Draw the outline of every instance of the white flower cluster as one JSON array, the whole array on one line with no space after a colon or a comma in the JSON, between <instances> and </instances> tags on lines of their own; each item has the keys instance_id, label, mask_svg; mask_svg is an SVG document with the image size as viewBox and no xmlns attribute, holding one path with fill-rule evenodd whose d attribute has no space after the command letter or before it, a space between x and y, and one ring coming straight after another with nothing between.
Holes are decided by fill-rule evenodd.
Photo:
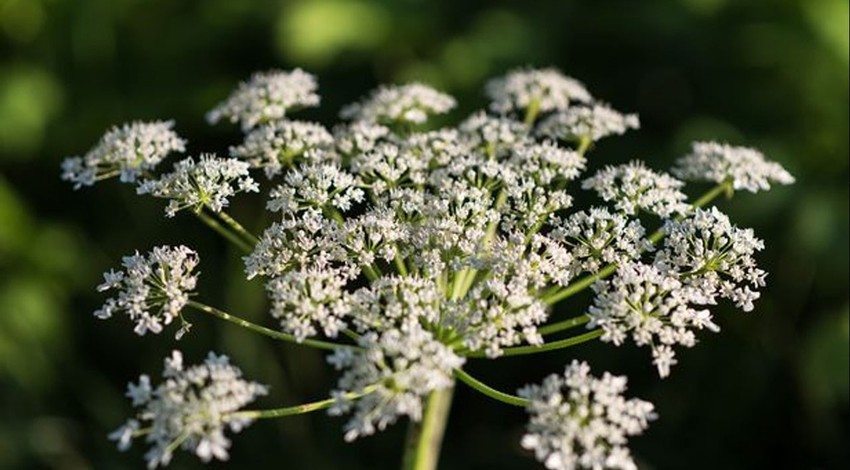
<instances>
[{"instance_id":1,"label":"white flower cluster","mask_svg":"<svg viewBox=\"0 0 850 470\"><path fill-rule=\"evenodd\" d=\"M754 307L753 303L761 295L753 289L764 287L766 272L758 268L754 256L756 252L764 249L764 242L755 236L752 229L743 229L732 225L728 217L717 209L713 207L707 210L698 209L685 220L668 220L663 229L666 235L663 247L657 254L656 263L679 271L687 284L695 286L707 293L731 300L744 311L751 311Z\"/></svg>"},{"instance_id":2,"label":"white flower cluster","mask_svg":"<svg viewBox=\"0 0 850 470\"><path fill-rule=\"evenodd\" d=\"M207 114L207 119L211 124L226 119L233 123L241 123L242 131L247 131L259 125L282 119L291 111L319 105L321 97L316 93L317 83L314 76L298 68L290 72L276 70L254 74L247 82L243 82L230 96Z\"/></svg>"},{"instance_id":3,"label":"white flower cluster","mask_svg":"<svg viewBox=\"0 0 850 470\"><path fill-rule=\"evenodd\" d=\"M260 396L267 394L267 388L257 383L244 380L240 369L230 364L226 356L218 356L211 352L202 364L184 367L182 352L173 351L171 357L166 359L163 374L164 382L154 388L148 375L141 375L138 384L129 383L127 394L133 406L140 409L137 416L111 434L110 438L118 442L119 449L125 450L130 447L134 438L144 436L144 440L151 446L145 455L149 469L168 465L172 458L174 450L180 448L192 452L205 462L215 459L228 460L230 441L225 434L226 429L236 433L250 425L251 419L239 413L240 409Z\"/></svg>"},{"instance_id":4,"label":"white flower cluster","mask_svg":"<svg viewBox=\"0 0 850 470\"><path fill-rule=\"evenodd\" d=\"M148 194L169 200L165 210L167 217L173 217L180 210L189 208L197 212L206 207L215 212L219 212L229 204L229 198L240 192L259 192L259 185L250 177L248 163L234 159L219 158L212 154L202 154L197 162L191 157L176 163L172 173L165 174L156 179L146 180L136 188L139 194Z\"/></svg>"},{"instance_id":5,"label":"white flower cluster","mask_svg":"<svg viewBox=\"0 0 850 470\"><path fill-rule=\"evenodd\" d=\"M673 170L674 174L683 179L691 181L709 181L719 183L730 181L735 190L744 189L754 193L770 189L772 183L786 185L794 183L795 178L778 163L767 160L761 152L753 148L733 146L714 142L694 142L691 153L680 159Z\"/></svg>"},{"instance_id":6,"label":"white flower cluster","mask_svg":"<svg viewBox=\"0 0 850 470\"><path fill-rule=\"evenodd\" d=\"M591 189L597 192L601 198L607 202L614 202L617 210L629 215L636 215L640 209L664 218L688 212L691 206L685 202L688 197L680 190L685 184L665 173L658 173L648 169L642 161L636 160L624 165L614 166L608 166L598 172L592 177L585 180L582 185L582 189Z\"/></svg>"},{"instance_id":7,"label":"white flower cluster","mask_svg":"<svg viewBox=\"0 0 850 470\"><path fill-rule=\"evenodd\" d=\"M707 308L725 298L749 312L767 274L756 266L755 255L764 245L750 230L737 228L717 208L699 209L687 204L682 181L637 162L601 168L581 185L598 193L608 206L575 208L570 191L592 163L584 156L594 141L639 127L637 116L622 114L594 100L581 83L552 69L514 71L487 84L491 113L479 110L454 126L419 133L417 125L456 107L454 98L421 84L383 87L340 113L352 121L332 127L287 119L290 110L319 104L315 78L301 70L256 74L207 116L213 122L224 118L241 124L247 135L226 160L210 154L177 162L173 172L157 177L148 173L169 151L183 150L183 141L170 134L171 123L158 123L157 131L113 130L92 155L66 163L65 178L81 185L118 173L128 180L144 175L137 192L168 199L167 216L183 210L220 212L235 194L260 190L248 171L261 168L275 182L265 205L275 219L257 241L225 213L219 216L252 248L244 260L247 279L262 278L278 328L303 343L316 336L355 340L357 345L339 345L328 361L342 373L331 400L331 414L350 414L344 433L347 441L375 433L402 418L421 419L428 394L451 387L467 357L495 357L529 352L549 340L544 336L579 324L583 317L548 324L552 305L592 285L595 297L588 311L590 328L600 328L602 340L618 346L629 340L650 348L659 375L667 376L676 361L673 346L694 346L698 329L719 330ZM654 416L651 403L624 399L625 377L592 377L586 364L574 362L563 374L522 390L532 416L523 444L551 469L635 469L626 439L643 431ZM246 381L223 359L211 357L205 365L189 369L169 366L166 383L153 391L146 378L131 388L135 403L145 408L139 419L154 422L149 430L133 420L115 436L124 447L133 436L145 434L154 446L147 460L154 466L167 463L178 445L192 450L205 459L226 457L225 426L238 430L246 416L234 411L266 390ZM123 311L135 322L137 333L156 332L179 317L184 307L195 287L197 255L186 247L160 247L149 255L124 258L124 271L107 273L101 290L119 290L95 315L104 318ZM692 153L679 161L675 174L684 179L710 180L755 192L794 178L754 150L697 142ZM648 237L641 211L659 216L662 229ZM598 334L593 333L550 343L550 350Z\"/></svg>"},{"instance_id":8,"label":"white flower cluster","mask_svg":"<svg viewBox=\"0 0 850 470\"><path fill-rule=\"evenodd\" d=\"M102 307L94 312L95 317L107 319L120 312L125 312L136 325L134 331L141 336L148 332L159 333L176 318L181 318L182 325L177 334L178 339L188 330L189 324L179 315L197 284L197 275L193 272L198 263L198 254L185 246L172 247L168 246L155 247L147 256L138 253L122 258L123 271L110 270L104 274L104 282L96 288L100 291L117 290L117 296L107 299Z\"/></svg>"},{"instance_id":9,"label":"white flower cluster","mask_svg":"<svg viewBox=\"0 0 850 470\"><path fill-rule=\"evenodd\" d=\"M550 375L539 385L529 385L520 390L519 394L532 402L526 407L531 417L527 430L521 441L523 447L533 451L536 458L550 470L603 469L636 470L636 465L627 446L629 436L640 435L656 417L653 404L639 399L626 400L623 396L627 383L626 377L612 375L606 372L600 379L591 375L589 365L583 362L573 361L566 369L563 375Z\"/></svg>"},{"instance_id":10,"label":"white flower cluster","mask_svg":"<svg viewBox=\"0 0 850 470\"><path fill-rule=\"evenodd\" d=\"M284 168L292 167L296 160L303 159L317 162L336 159L332 150L334 143L333 136L320 124L308 122L281 120L260 126L248 133L243 144L230 149L231 156L246 160L255 168L262 168L269 179L282 172Z\"/></svg>"},{"instance_id":11,"label":"white flower cluster","mask_svg":"<svg viewBox=\"0 0 850 470\"><path fill-rule=\"evenodd\" d=\"M138 177L151 171L167 156L173 152L184 152L186 141L178 136L172 129L174 125L173 121L156 121L152 122L135 122L112 128L101 139L95 147L90 150L82 157L67 157L62 164L62 179L74 183L74 189L93 185L96 181L118 176L122 182L135 182Z\"/></svg>"},{"instance_id":12,"label":"white flower cluster","mask_svg":"<svg viewBox=\"0 0 850 470\"><path fill-rule=\"evenodd\" d=\"M696 287L684 285L675 274L666 273L651 265L632 263L621 265L613 278L608 281L599 281L593 286L596 296L589 312L591 317L590 328L601 327L604 332L602 340L618 345L623 344L629 334L638 346L651 345L655 364L661 377L668 376L672 365L676 363L672 345L691 347L697 343L693 330L708 329L717 333L720 329L713 321L709 310L694 310L693 305L715 304L712 294Z\"/></svg>"},{"instance_id":13,"label":"white flower cluster","mask_svg":"<svg viewBox=\"0 0 850 470\"><path fill-rule=\"evenodd\" d=\"M393 124L421 124L427 121L429 116L447 113L457 105L454 98L420 83L412 83L407 85L383 87L376 90L367 98L361 102L350 105L343 109L341 113L341 118L388 125Z\"/></svg>"},{"instance_id":14,"label":"white flower cluster","mask_svg":"<svg viewBox=\"0 0 850 470\"><path fill-rule=\"evenodd\" d=\"M580 141L585 140L594 142L611 135L621 135L630 129L639 129L639 120L637 115L631 114L624 115L604 104L595 104L591 106L573 106L552 115L543 120L540 125L538 131L541 135L560 140L569 141Z\"/></svg>"},{"instance_id":15,"label":"white flower cluster","mask_svg":"<svg viewBox=\"0 0 850 470\"><path fill-rule=\"evenodd\" d=\"M431 392L453 386L452 370L463 366L464 360L449 347L439 341L419 324L415 322L405 322L401 326L363 335L357 343L365 350L359 351L349 348L340 348L327 360L335 367L344 371L336 390L331 394L339 399L329 411L331 415L339 415L353 411L353 415L345 426L345 439L349 441L383 430L403 415L415 421L421 420L423 405L421 397ZM345 397L352 392L368 394L354 402Z\"/></svg>"},{"instance_id":16,"label":"white flower cluster","mask_svg":"<svg viewBox=\"0 0 850 470\"><path fill-rule=\"evenodd\" d=\"M489 81L486 86L486 92L491 101L490 108L494 113L505 114L511 112L524 112L531 107L535 107L541 112L566 110L573 102L590 103L593 99L590 94L582 83L570 77L565 76L559 71L553 68L543 69L521 69L513 70L504 76Z\"/></svg>"}]
</instances>

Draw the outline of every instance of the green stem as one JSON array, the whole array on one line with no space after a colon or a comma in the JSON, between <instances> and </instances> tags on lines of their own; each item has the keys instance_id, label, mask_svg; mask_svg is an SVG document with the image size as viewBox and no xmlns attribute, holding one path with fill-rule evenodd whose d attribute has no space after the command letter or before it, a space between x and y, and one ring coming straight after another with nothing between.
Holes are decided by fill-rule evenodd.
<instances>
[{"instance_id":1,"label":"green stem","mask_svg":"<svg viewBox=\"0 0 850 470\"><path fill-rule=\"evenodd\" d=\"M346 345L318 340L305 339L302 341L298 341L295 336L285 333L273 330L256 324L218 309L199 302L190 300L187 305L196 309L255 332L269 337L275 339L326 350L334 350L341 347L356 347L354 346Z\"/></svg>"},{"instance_id":2,"label":"green stem","mask_svg":"<svg viewBox=\"0 0 850 470\"><path fill-rule=\"evenodd\" d=\"M402 470L436 470L443 438L451 405L454 386L433 391L428 395L421 422L410 422L402 465Z\"/></svg>"},{"instance_id":3,"label":"green stem","mask_svg":"<svg viewBox=\"0 0 850 470\"><path fill-rule=\"evenodd\" d=\"M540 99L535 98L530 101L525 113L524 119L524 123L526 127L531 128L533 125L540 111Z\"/></svg>"},{"instance_id":4,"label":"green stem","mask_svg":"<svg viewBox=\"0 0 850 470\"><path fill-rule=\"evenodd\" d=\"M503 349L500 357L533 354L562 349L584 343L595 339L602 336L603 332L600 328L580 335L551 342L536 346L533 345L508 348ZM480 351L476 351L465 354L466 357L475 358L483 358L487 357L485 352Z\"/></svg>"},{"instance_id":5,"label":"green stem","mask_svg":"<svg viewBox=\"0 0 850 470\"><path fill-rule=\"evenodd\" d=\"M248 410L235 412L230 415L242 418L253 419L259 419L276 418L289 416L308 413L329 408L340 399L337 398L331 398L323 400L305 404L273 409L259 410ZM375 387L367 387L362 392L345 394L344 398L351 400L359 398L372 392Z\"/></svg>"},{"instance_id":6,"label":"green stem","mask_svg":"<svg viewBox=\"0 0 850 470\"><path fill-rule=\"evenodd\" d=\"M538 333L542 335L546 335L566 330L585 324L590 321L590 316L586 314L580 316L565 320L538 328Z\"/></svg>"},{"instance_id":7,"label":"green stem","mask_svg":"<svg viewBox=\"0 0 850 470\"><path fill-rule=\"evenodd\" d=\"M252 245L255 245L259 240L258 238L249 232L240 224L234 219L222 210L216 213L219 218L223 221L246 241Z\"/></svg>"},{"instance_id":8,"label":"green stem","mask_svg":"<svg viewBox=\"0 0 850 470\"><path fill-rule=\"evenodd\" d=\"M491 398L504 403L516 406L525 407L530 403L529 401L520 397L499 391L474 378L462 370L460 369L455 369L454 374L457 378L472 388Z\"/></svg>"},{"instance_id":9,"label":"green stem","mask_svg":"<svg viewBox=\"0 0 850 470\"><path fill-rule=\"evenodd\" d=\"M202 211L196 211L195 214L198 218L208 226L245 252L249 253L253 251L253 248L244 240L223 226L217 221Z\"/></svg>"}]
</instances>

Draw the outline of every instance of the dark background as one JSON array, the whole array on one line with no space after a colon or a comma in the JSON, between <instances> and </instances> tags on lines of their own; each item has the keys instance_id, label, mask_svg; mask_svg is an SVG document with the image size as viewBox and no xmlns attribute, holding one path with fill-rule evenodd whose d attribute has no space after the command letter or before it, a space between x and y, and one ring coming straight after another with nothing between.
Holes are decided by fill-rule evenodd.
<instances>
[{"instance_id":1,"label":"dark background","mask_svg":"<svg viewBox=\"0 0 850 470\"><path fill-rule=\"evenodd\" d=\"M253 71L300 66L318 75L324 104L298 117L331 123L340 107L382 82L426 81L459 97L457 119L485 103L481 91L485 79L520 65L557 66L621 110L640 113L642 131L600 143L592 155L594 166L640 157L661 170L686 151L691 140L713 138L759 147L798 177L798 184L757 195L742 193L720 204L740 225L753 227L768 245L759 257L770 282L754 313L744 314L722 306L715 311L724 332L702 335L699 347L683 352L671 378L659 382L649 363L649 351L594 343L537 357L469 365L472 372L508 392L560 369L574 357L590 359L595 370L630 375L630 393L656 402L661 419L631 445L644 469L847 468L848 458L848 6L847 0L509 1L378 1L356 0L282 1L0 0L0 469L142 468L141 446L121 455L105 437L130 414L123 387L144 371L158 377L164 355L179 346L194 363L209 349L228 353L249 377L274 387L264 406L300 403L323 397L335 379L319 354L293 346L282 346L198 315L190 338L176 345L169 334L137 338L123 319L101 322L90 315L103 299L93 291L103 271L118 264L122 255L164 243L186 243L202 252L202 295L210 302L265 322L260 285L240 279L240 258L188 215L165 221L161 202L135 196L131 187L112 181L76 192L58 178L61 158L86 152L109 126L135 119L175 119L192 152L225 150L241 138L235 126L207 127L202 115ZM257 423L235 437L231 462L211 468L381 469L398 467L405 424L351 445L341 441L341 419L318 415ZM542 469L518 446L526 414L459 387L441 462L444 469ZM262 198L241 198L232 211L253 226L261 215ZM195 458L180 453L172 468L199 468Z\"/></svg>"}]
</instances>

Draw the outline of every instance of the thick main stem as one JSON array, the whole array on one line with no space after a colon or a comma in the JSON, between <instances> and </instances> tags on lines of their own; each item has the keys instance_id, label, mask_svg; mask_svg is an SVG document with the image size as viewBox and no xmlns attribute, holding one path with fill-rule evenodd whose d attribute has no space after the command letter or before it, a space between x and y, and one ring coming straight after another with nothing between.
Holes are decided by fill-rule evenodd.
<instances>
[{"instance_id":1,"label":"thick main stem","mask_svg":"<svg viewBox=\"0 0 850 470\"><path fill-rule=\"evenodd\" d=\"M436 470L444 434L450 411L454 387L432 391L428 396L422 418L419 422L411 421L408 433L402 465L402 470Z\"/></svg>"}]
</instances>

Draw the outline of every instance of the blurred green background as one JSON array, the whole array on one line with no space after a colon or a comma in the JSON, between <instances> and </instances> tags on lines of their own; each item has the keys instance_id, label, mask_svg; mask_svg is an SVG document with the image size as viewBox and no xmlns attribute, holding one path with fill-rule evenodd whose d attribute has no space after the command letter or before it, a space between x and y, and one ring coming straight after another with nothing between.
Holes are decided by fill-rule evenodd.
<instances>
[{"instance_id":1,"label":"blurred green background","mask_svg":"<svg viewBox=\"0 0 850 470\"><path fill-rule=\"evenodd\" d=\"M661 418L632 446L644 469L845 468L848 462L848 105L848 0L483 1L277 0L0 0L0 469L142 468L140 447L122 455L104 437L130 414L123 387L142 372L158 374L167 351L178 346L196 361L209 349L228 353L251 377L274 387L264 405L290 404L321 398L335 379L318 353L267 341L198 316L190 338L176 345L170 336L136 338L125 321L98 322L91 314L103 299L93 291L103 272L129 253L163 243L187 243L202 252L202 288L205 299L264 322L261 286L240 280L240 258L188 215L165 221L160 202L136 197L131 188L113 181L75 192L58 178L62 157L86 152L109 126L135 119L177 119L177 131L190 140L190 152L224 151L241 137L233 126L207 127L202 114L256 69L303 67L319 76L324 105L299 116L331 123L339 108L380 83L421 79L456 95L462 104L455 118L485 104L481 91L485 79L520 65L557 66L621 110L640 113L642 131L600 143L593 156L596 165L642 158L661 170L686 151L690 140L712 138L759 147L798 177L798 184L760 195L740 194L722 205L740 225L754 227L769 247L759 256L770 283L754 314L743 314L719 307L721 335L703 335L699 347L683 352L671 379L657 381L646 351L592 344L527 360L515 358L469 366L479 376L508 391L561 369L573 356L590 359L595 369L629 374L631 393L656 402ZM396 469L406 426L348 445L341 440L342 420L319 415L256 424L236 437L231 462L211 468ZM526 415L459 387L440 468L449 469L542 469L518 447ZM248 221L260 219L261 198L239 200L233 211ZM194 458L180 454L172 468L199 468Z\"/></svg>"}]
</instances>

